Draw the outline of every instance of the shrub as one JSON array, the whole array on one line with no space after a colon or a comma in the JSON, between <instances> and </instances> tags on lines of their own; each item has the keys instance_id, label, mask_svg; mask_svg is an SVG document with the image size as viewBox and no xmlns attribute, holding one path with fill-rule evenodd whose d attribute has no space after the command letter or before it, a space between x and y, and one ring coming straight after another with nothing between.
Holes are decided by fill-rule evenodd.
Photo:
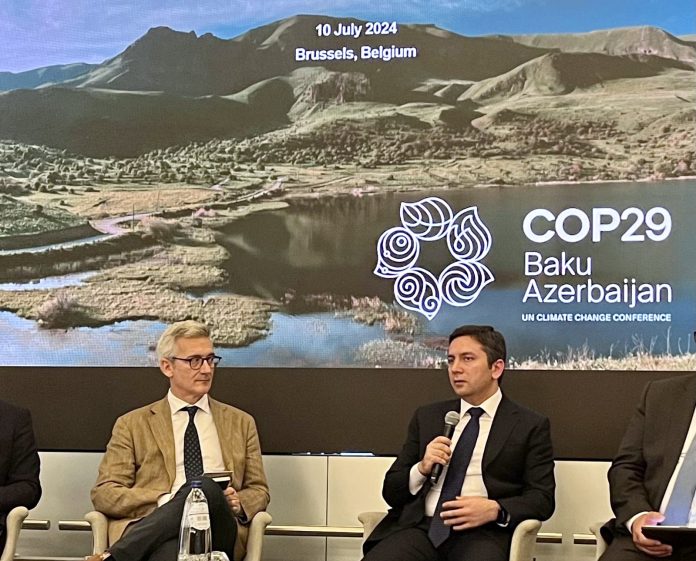
<instances>
[{"instance_id":1,"label":"shrub","mask_svg":"<svg viewBox=\"0 0 696 561\"><path fill-rule=\"evenodd\" d=\"M76 300L72 297L64 293L60 293L55 296L48 299L39 307L37 313L39 325L47 328L66 327L70 325L70 319L76 315L78 306Z\"/></svg>"},{"instance_id":2,"label":"shrub","mask_svg":"<svg viewBox=\"0 0 696 561\"><path fill-rule=\"evenodd\" d=\"M174 239L181 228L181 225L177 222L164 220L152 217L147 217L141 221L141 224L144 229L146 234L151 236L159 242L169 242Z\"/></svg>"}]
</instances>

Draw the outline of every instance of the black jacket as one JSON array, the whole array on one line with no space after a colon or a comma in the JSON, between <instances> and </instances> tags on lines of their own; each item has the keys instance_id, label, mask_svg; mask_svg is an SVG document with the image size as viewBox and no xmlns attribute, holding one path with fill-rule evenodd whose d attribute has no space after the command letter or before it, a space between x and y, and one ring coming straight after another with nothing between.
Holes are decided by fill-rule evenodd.
<instances>
[{"instance_id":1,"label":"black jacket","mask_svg":"<svg viewBox=\"0 0 696 561\"><path fill-rule=\"evenodd\" d=\"M554 461L550 433L550 424L547 418L521 406L503 396L494 418L484 452L482 466L484 483L490 499L497 500L510 516L510 532L523 520L531 518L545 520L552 515L555 505ZM383 489L383 497L392 508L384 519L367 539L365 545L366 552L380 540L398 530L418 525L424 517L425 496L429 488L427 483L415 497L409 490L409 478L411 467L422 459L427 444L442 433L444 415L451 410L459 411L461 401L457 399L424 406L416 411L409 425L407 440L397 458L386 474Z\"/></svg>"}]
</instances>

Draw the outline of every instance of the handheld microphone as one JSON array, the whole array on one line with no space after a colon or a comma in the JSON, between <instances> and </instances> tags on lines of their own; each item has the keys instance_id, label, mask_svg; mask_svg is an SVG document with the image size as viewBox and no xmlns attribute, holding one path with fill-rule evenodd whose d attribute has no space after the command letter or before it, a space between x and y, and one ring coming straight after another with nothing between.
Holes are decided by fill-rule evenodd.
<instances>
[{"instance_id":1,"label":"handheld microphone","mask_svg":"<svg viewBox=\"0 0 696 561\"><path fill-rule=\"evenodd\" d=\"M445 426L444 424L443 434L446 438L451 439L456 426L459 422L460 418L460 414L455 411L450 411L446 413L444 420ZM433 486L438 482L444 467L442 464L435 464L430 475L430 480Z\"/></svg>"}]
</instances>

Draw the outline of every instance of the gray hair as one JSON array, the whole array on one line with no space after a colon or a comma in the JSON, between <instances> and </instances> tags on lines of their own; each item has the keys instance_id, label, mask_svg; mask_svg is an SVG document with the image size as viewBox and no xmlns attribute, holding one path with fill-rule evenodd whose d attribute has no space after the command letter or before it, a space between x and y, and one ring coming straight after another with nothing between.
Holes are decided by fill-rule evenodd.
<instances>
[{"instance_id":1,"label":"gray hair","mask_svg":"<svg viewBox=\"0 0 696 561\"><path fill-rule=\"evenodd\" d=\"M210 338L210 331L207 326L199 322L192 320L187 320L174 323L167 327L160 337L156 348L158 360L171 357L175 351L175 346L177 338L192 338L205 337Z\"/></svg>"}]
</instances>

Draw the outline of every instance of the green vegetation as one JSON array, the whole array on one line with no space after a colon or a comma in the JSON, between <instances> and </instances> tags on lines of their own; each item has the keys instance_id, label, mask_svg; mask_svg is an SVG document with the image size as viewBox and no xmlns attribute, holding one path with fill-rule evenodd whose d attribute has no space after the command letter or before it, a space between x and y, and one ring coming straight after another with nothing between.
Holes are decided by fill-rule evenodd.
<instances>
[{"instance_id":1,"label":"green vegetation","mask_svg":"<svg viewBox=\"0 0 696 561\"><path fill-rule=\"evenodd\" d=\"M9 235L39 233L54 230L59 230L84 224L85 220L69 212L52 206L48 207L38 204L27 203L8 195L0 195L0 215L2 219L0 223L0 236Z\"/></svg>"},{"instance_id":2,"label":"green vegetation","mask_svg":"<svg viewBox=\"0 0 696 561\"><path fill-rule=\"evenodd\" d=\"M274 165L302 169L332 166L355 166L355 170L404 166L481 160L498 162L470 178L471 182L502 183L553 181L658 179L696 174L696 151L692 143L694 111L686 111L643 123L627 120L624 112L608 115L577 111L575 115L562 107L541 109L527 101L485 113L473 113L461 122L448 127L444 114L454 110L426 104L387 109L375 104L356 104L354 115L344 105L289 127L243 139L216 139L157 149L133 158L89 158L61 150L0 141L0 193L16 196L27 194L68 195L63 206L69 211L71 198L106 188L110 190L152 186L203 186L224 185L224 192L252 190L280 175ZM524 170L519 174L506 174L505 161Z\"/></svg>"}]
</instances>

